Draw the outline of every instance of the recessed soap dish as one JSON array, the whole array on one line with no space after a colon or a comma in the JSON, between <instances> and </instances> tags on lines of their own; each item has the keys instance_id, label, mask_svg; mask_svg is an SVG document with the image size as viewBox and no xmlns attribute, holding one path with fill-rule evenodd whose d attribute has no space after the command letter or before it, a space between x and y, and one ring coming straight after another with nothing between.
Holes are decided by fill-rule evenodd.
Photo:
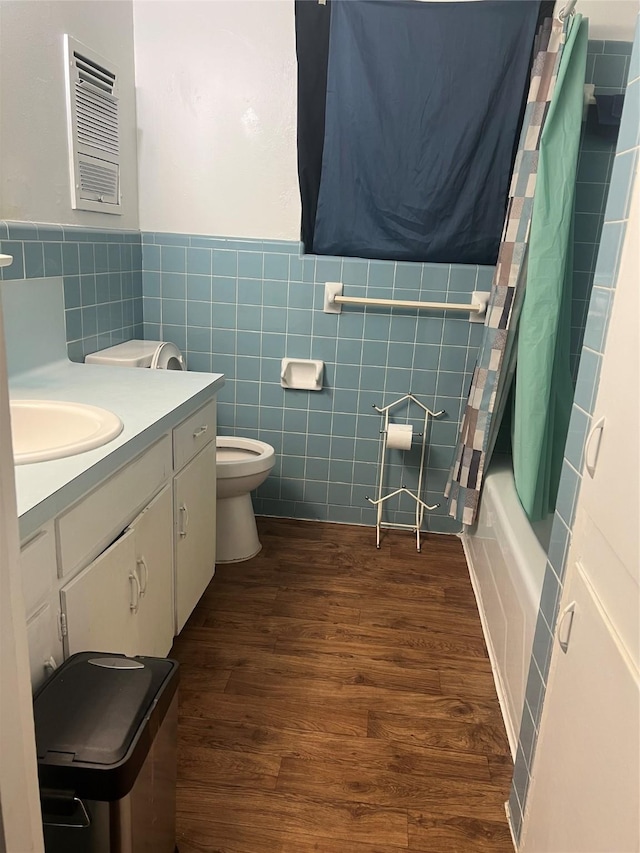
<instances>
[{"instance_id":1,"label":"recessed soap dish","mask_svg":"<svg viewBox=\"0 0 640 853\"><path fill-rule=\"evenodd\" d=\"M323 360L301 359L283 358L281 364L281 386L285 388L317 391L322 390L324 364Z\"/></svg>"}]
</instances>

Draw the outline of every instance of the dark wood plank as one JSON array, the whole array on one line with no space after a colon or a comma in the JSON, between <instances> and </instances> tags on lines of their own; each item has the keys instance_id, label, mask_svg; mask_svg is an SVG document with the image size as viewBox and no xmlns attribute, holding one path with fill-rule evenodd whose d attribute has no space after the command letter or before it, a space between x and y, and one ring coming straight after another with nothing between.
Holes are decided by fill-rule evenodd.
<instances>
[{"instance_id":1,"label":"dark wood plank","mask_svg":"<svg viewBox=\"0 0 640 853\"><path fill-rule=\"evenodd\" d=\"M365 763L358 766L349 762L332 763L288 758L283 758L277 784L277 791L295 796L316 799L327 799L333 802L367 803L382 808L402 808L431 810L441 815L445 814L491 819L500 818L502 805L498 802L499 790L486 783L474 783L469 780L462 781L382 771Z\"/></svg>"},{"instance_id":2,"label":"dark wood plank","mask_svg":"<svg viewBox=\"0 0 640 853\"><path fill-rule=\"evenodd\" d=\"M181 756L179 769L178 784L182 786L195 786L217 791L220 787L229 788L249 788L253 790L271 790L275 789L281 761L279 756L252 752L242 752L224 749L213 749L201 745L193 746L186 743L181 738L180 745Z\"/></svg>"},{"instance_id":3,"label":"dark wood plank","mask_svg":"<svg viewBox=\"0 0 640 853\"><path fill-rule=\"evenodd\" d=\"M513 853L513 845L506 819L499 817L494 820L487 820L475 817L453 816L443 816L426 813L409 813L409 850L414 851L431 851L431 853L482 853Z\"/></svg>"},{"instance_id":4,"label":"dark wood plank","mask_svg":"<svg viewBox=\"0 0 640 853\"><path fill-rule=\"evenodd\" d=\"M394 531L385 534L379 551L371 528L261 518L259 526L263 550L249 562L220 567L171 652L182 663L179 716L178 843L182 853L441 853L512 849L504 811L512 767L475 601L459 539L427 535L422 553L416 553L412 536Z\"/></svg>"},{"instance_id":5,"label":"dark wood plank","mask_svg":"<svg viewBox=\"0 0 640 853\"><path fill-rule=\"evenodd\" d=\"M295 703L287 697L281 700L222 693L213 693L205 689L197 691L181 690L180 711L182 716L214 721L224 721L259 726L268 726L294 731L317 733L327 733L360 737L367 737L368 709L354 707L352 703L329 698L324 700L321 705L314 705L304 702Z\"/></svg>"},{"instance_id":6,"label":"dark wood plank","mask_svg":"<svg viewBox=\"0 0 640 853\"><path fill-rule=\"evenodd\" d=\"M204 720L200 718L181 717L179 735L181 744L191 747L203 746L212 749L232 749L237 751L336 764L344 763L358 767L366 765L383 772L404 774L408 776L454 779L461 778L490 784L491 779L486 757L475 753L458 752L454 750L412 746L381 739L288 729L284 720L281 726L256 725L232 720Z\"/></svg>"},{"instance_id":7,"label":"dark wood plank","mask_svg":"<svg viewBox=\"0 0 640 853\"><path fill-rule=\"evenodd\" d=\"M401 743L455 750L483 755L509 755L509 749L504 729L498 721L488 722L469 722L455 718L437 717L418 719L413 715L375 711L369 713L369 725L368 732L371 737L390 739Z\"/></svg>"},{"instance_id":8,"label":"dark wood plank","mask_svg":"<svg viewBox=\"0 0 640 853\"><path fill-rule=\"evenodd\" d=\"M407 848L408 843L407 812L403 809L384 809L361 803L343 803L324 800L317 801L294 797L277 792L242 791L232 790L218 792L185 786L179 786L177 794L177 810L188 822L191 817L201 821L203 813L219 817L224 816L225 822L234 825L280 831L286 825L291 835L302 834L313 835L321 838L342 840L347 846L351 841L389 844Z\"/></svg>"},{"instance_id":9,"label":"dark wood plank","mask_svg":"<svg viewBox=\"0 0 640 853\"><path fill-rule=\"evenodd\" d=\"M260 826L246 826L222 822L211 819L200 820L193 818L182 825L178 840L180 853L402 853L407 851L407 847L373 842L357 842L350 838L346 844L344 839L331 839L294 831L287 822L277 829L266 829Z\"/></svg>"}]
</instances>

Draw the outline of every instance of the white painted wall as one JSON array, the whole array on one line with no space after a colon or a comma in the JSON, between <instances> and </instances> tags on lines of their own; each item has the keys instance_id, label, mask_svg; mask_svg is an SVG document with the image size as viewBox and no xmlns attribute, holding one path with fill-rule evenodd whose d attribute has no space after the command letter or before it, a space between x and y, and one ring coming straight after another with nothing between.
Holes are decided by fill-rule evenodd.
<instances>
[{"instance_id":1,"label":"white painted wall","mask_svg":"<svg viewBox=\"0 0 640 853\"><path fill-rule=\"evenodd\" d=\"M1 0L0 12L0 218L31 221L131 229L138 228L138 196L132 0L36 0ZM122 216L71 210L64 73L63 36L66 32L115 63L121 74Z\"/></svg>"},{"instance_id":2,"label":"white painted wall","mask_svg":"<svg viewBox=\"0 0 640 853\"><path fill-rule=\"evenodd\" d=\"M135 58L139 132L140 225L141 229L241 237L299 239L300 211L296 158L296 69L293 0L134 0ZM590 16L590 37L633 40L637 0L579 0L578 11Z\"/></svg>"},{"instance_id":3,"label":"white painted wall","mask_svg":"<svg viewBox=\"0 0 640 853\"><path fill-rule=\"evenodd\" d=\"M157 0L134 0L135 57L139 131L140 220L142 229L246 237L298 239L301 224L296 155L296 73L293 0Z\"/></svg>"},{"instance_id":4,"label":"white painted wall","mask_svg":"<svg viewBox=\"0 0 640 853\"><path fill-rule=\"evenodd\" d=\"M0 17L0 218L130 228L138 227L138 190L140 223L142 229L252 237L298 239L300 212L296 166L296 74L293 0L133 0L101 0L1 0ZM123 216L72 210L70 204L61 37L66 31L119 65L122 86ZM590 18L592 38L631 39L639 0L579 0L578 9ZM133 31L134 27L139 155L136 150Z\"/></svg>"},{"instance_id":5,"label":"white painted wall","mask_svg":"<svg viewBox=\"0 0 640 853\"><path fill-rule=\"evenodd\" d=\"M576 10L589 19L589 37L593 39L633 41L637 15L640 10L640 0L578 0Z\"/></svg>"}]
</instances>

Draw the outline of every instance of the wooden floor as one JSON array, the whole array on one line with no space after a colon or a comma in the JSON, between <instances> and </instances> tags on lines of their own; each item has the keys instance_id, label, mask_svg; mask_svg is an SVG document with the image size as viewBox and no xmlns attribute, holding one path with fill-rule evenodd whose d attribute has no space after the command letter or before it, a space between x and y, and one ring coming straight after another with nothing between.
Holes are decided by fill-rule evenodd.
<instances>
[{"instance_id":1,"label":"wooden floor","mask_svg":"<svg viewBox=\"0 0 640 853\"><path fill-rule=\"evenodd\" d=\"M513 850L504 812L513 767L461 545L456 537L429 536L420 555L410 532L390 531L377 551L374 529L264 518L259 523L262 553L246 563L218 567L213 581L174 646L172 655L182 663L179 735L178 842L180 853L219 851L226 853L436 853Z\"/></svg>"}]
</instances>

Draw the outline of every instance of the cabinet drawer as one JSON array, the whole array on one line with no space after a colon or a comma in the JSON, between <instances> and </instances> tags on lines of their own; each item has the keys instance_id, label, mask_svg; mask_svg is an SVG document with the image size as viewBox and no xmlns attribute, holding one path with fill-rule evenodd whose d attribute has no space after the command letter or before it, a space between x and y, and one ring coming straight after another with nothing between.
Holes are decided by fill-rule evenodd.
<instances>
[{"instance_id":1,"label":"cabinet drawer","mask_svg":"<svg viewBox=\"0 0 640 853\"><path fill-rule=\"evenodd\" d=\"M99 554L161 487L171 475L171 441L167 434L150 448L107 480L60 517L57 521L61 577L77 569Z\"/></svg>"},{"instance_id":2,"label":"cabinet drawer","mask_svg":"<svg viewBox=\"0 0 640 853\"><path fill-rule=\"evenodd\" d=\"M173 442L174 468L177 472L210 441L215 438L216 430L216 401L212 400L187 419L173 430Z\"/></svg>"},{"instance_id":3,"label":"cabinet drawer","mask_svg":"<svg viewBox=\"0 0 640 853\"><path fill-rule=\"evenodd\" d=\"M55 539L53 523L49 523L28 540L21 548L20 559L20 565L26 616L28 620L44 603L48 599L57 575L56 564Z\"/></svg>"}]
</instances>

